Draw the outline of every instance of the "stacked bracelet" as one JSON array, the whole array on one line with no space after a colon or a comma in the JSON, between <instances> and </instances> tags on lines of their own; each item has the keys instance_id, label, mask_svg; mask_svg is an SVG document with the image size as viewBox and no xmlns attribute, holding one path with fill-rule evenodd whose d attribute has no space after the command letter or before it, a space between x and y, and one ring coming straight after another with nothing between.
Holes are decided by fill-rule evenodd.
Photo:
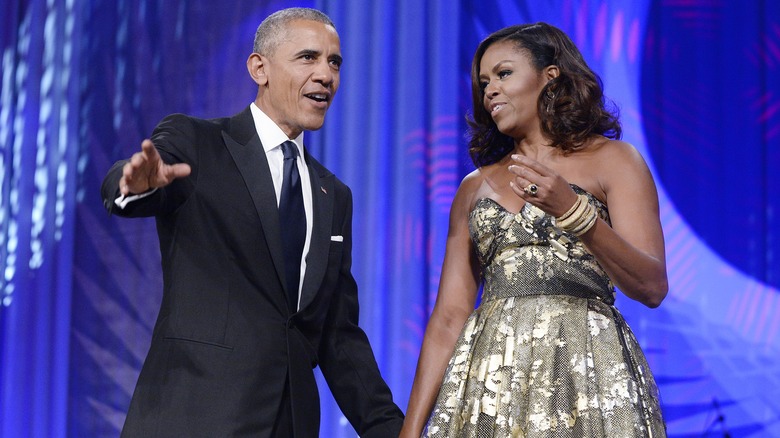
<instances>
[{"instance_id":1,"label":"stacked bracelet","mask_svg":"<svg viewBox=\"0 0 780 438\"><path fill-rule=\"evenodd\" d=\"M556 226L566 232L579 236L586 232L595 224L598 217L595 207L588 202L587 196L583 195L578 195L574 205L565 213L555 219Z\"/></svg>"}]
</instances>

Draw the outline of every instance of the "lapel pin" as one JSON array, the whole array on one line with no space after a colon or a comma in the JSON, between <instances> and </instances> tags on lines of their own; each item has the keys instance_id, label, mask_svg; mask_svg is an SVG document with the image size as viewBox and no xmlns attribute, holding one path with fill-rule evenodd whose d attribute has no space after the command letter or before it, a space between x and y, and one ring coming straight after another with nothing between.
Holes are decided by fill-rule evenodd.
<instances>
[{"instance_id":1,"label":"lapel pin","mask_svg":"<svg viewBox=\"0 0 780 438\"><path fill-rule=\"evenodd\" d=\"M325 188L323 187L321 187L321 191L325 194L327 195L327 192Z\"/></svg>"}]
</instances>

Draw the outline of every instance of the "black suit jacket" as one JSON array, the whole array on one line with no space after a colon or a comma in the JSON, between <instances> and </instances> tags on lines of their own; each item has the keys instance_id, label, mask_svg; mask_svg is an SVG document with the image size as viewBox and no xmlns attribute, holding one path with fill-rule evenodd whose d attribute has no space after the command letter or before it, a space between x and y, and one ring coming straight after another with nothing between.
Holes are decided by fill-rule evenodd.
<instances>
[{"instance_id":1,"label":"black suit jacket","mask_svg":"<svg viewBox=\"0 0 780 438\"><path fill-rule=\"evenodd\" d=\"M319 398L312 367L319 366L340 408L361 437L397 437L403 418L383 380L364 332L358 327L358 289L351 274L352 202L350 189L306 152L313 197L313 229L298 312L290 312L286 303L283 257L277 202L267 160L248 107L233 118L205 120L179 114L166 117L156 128L151 139L166 163L189 163L192 173L121 209L114 205L124 161L115 164L104 179L101 193L107 209L114 214L130 217L155 216L160 245L164 285L161 308L154 329L150 349L139 378L123 430L123 437L184 437L269 436L287 383L291 400L295 437L317 437L319 426Z\"/></svg>"}]
</instances>

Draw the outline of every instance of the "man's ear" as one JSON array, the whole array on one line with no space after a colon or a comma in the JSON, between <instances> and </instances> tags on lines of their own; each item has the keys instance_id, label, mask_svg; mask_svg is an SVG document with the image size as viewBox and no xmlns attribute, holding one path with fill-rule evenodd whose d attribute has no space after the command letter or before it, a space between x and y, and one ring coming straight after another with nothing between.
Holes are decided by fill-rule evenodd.
<instances>
[{"instance_id":1,"label":"man's ear","mask_svg":"<svg viewBox=\"0 0 780 438\"><path fill-rule=\"evenodd\" d=\"M247 68L250 75L256 84L257 83L260 87L266 84L268 80L265 69L266 65L266 59L261 55L257 53L252 53L247 60Z\"/></svg>"},{"instance_id":2,"label":"man's ear","mask_svg":"<svg viewBox=\"0 0 780 438\"><path fill-rule=\"evenodd\" d=\"M546 67L544 72L545 76L548 80L548 81L556 78L559 76L560 72L559 68L555 65L551 65Z\"/></svg>"}]
</instances>

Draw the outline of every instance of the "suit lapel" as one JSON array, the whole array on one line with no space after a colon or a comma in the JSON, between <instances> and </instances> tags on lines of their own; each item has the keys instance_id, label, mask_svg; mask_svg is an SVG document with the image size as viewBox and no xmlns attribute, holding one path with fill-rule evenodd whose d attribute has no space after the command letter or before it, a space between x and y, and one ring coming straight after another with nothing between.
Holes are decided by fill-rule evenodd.
<instances>
[{"instance_id":1,"label":"suit lapel","mask_svg":"<svg viewBox=\"0 0 780 438\"><path fill-rule=\"evenodd\" d=\"M232 118L229 132L222 132L224 142L245 182L260 220L281 289L285 288L283 260L283 251L278 213L277 201L272 178L264 149L256 132L251 112L249 108ZM286 302L280 302L281 307L286 309ZM280 301L286 298L280 296Z\"/></svg>"},{"instance_id":2,"label":"suit lapel","mask_svg":"<svg viewBox=\"0 0 780 438\"><path fill-rule=\"evenodd\" d=\"M286 291L283 250L276 195L265 152L257 134L250 108L246 109L231 119L231 125L228 132L222 132L223 140L246 184L261 222L280 287ZM305 151L305 157L311 182L313 217L312 233L299 308L303 309L312 302L323 280L327 268L329 252L335 193L334 182L335 176L319 164ZM280 308L287 308L284 296L280 296Z\"/></svg>"},{"instance_id":3,"label":"suit lapel","mask_svg":"<svg viewBox=\"0 0 780 438\"><path fill-rule=\"evenodd\" d=\"M334 186L334 176L328 172L320 175L320 171L325 170L306 153L305 153L312 189L313 219L312 233L309 251L307 258L307 265L300 300L300 309L304 309L314 298L322 282L327 266L329 253L331 229L335 191Z\"/></svg>"}]
</instances>

